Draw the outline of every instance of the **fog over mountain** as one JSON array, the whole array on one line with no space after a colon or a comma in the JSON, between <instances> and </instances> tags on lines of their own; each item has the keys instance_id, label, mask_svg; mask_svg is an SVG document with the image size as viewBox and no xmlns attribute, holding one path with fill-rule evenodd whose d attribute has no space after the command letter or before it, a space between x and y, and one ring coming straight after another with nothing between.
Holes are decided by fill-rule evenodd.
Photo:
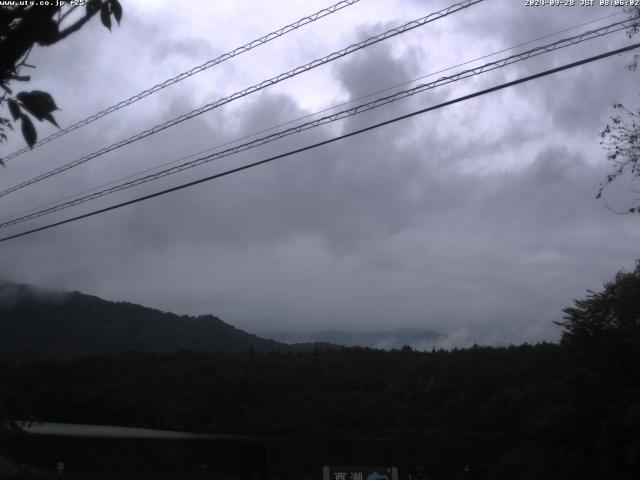
<instances>
[{"instance_id":1,"label":"fog over mountain","mask_svg":"<svg viewBox=\"0 0 640 480\"><path fill-rule=\"evenodd\" d=\"M27 285L0 283L0 359L25 360L57 359L128 352L150 352L165 353L183 351L216 352L264 352L290 349L287 345L261 338L238 329L211 315L204 315L196 317L178 315L126 302L112 302L77 292L58 292L36 289ZM314 347L297 346L301 349Z\"/></svg>"},{"instance_id":2,"label":"fog over mountain","mask_svg":"<svg viewBox=\"0 0 640 480\"><path fill-rule=\"evenodd\" d=\"M285 332L431 330L442 333L448 345L500 344L558 340L562 309L589 289L596 290L620 268L631 268L638 255L639 217L613 214L595 195L610 168L598 136L613 113L612 103L638 106L638 74L625 69L630 55L619 55L424 115L186 190L1 244L0 275L10 281L153 306L162 310L195 316L213 313L241 329L263 335ZM622 8L593 6L526 8L521 0L486 1L209 112L7 196L0 203L0 217L6 217L229 142L277 125L432 73L430 80L626 18ZM181 2L157 1L126 2L122 25L109 32L97 19L55 46L32 50L29 88L50 91L60 109L55 117L63 127L332 3L324 1L253 1L248 15L246 2ZM0 172L0 188L5 189L151 127L366 38L451 5L453 1L365 0L197 75L11 161ZM446 86L376 110L199 167L59 213L3 230L5 236L127 200L304 146L510 80L630 44L623 31ZM622 209L635 194L624 181L605 195L610 206ZM0 157L24 146L19 131L0 147ZM433 73L505 49L502 53L441 73ZM55 131L55 126L37 124L41 137Z\"/></svg>"},{"instance_id":3,"label":"fog over mountain","mask_svg":"<svg viewBox=\"0 0 640 480\"><path fill-rule=\"evenodd\" d=\"M405 328L388 331L349 331L331 330L305 334L287 333L274 334L269 336L275 340L289 344L322 342L350 347L357 346L384 349L392 349L407 346L420 350L436 348L445 343L446 336L435 331L412 328Z\"/></svg>"}]
</instances>

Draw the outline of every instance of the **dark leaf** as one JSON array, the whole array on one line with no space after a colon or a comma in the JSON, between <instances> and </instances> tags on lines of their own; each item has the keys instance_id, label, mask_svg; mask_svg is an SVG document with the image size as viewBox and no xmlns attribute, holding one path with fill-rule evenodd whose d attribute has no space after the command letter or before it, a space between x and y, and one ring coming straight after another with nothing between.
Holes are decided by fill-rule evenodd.
<instances>
[{"instance_id":1,"label":"dark leaf","mask_svg":"<svg viewBox=\"0 0 640 480\"><path fill-rule=\"evenodd\" d=\"M3 160L1 158L0 161L0 165L5 168L6 168L6 166Z\"/></svg>"},{"instance_id":2,"label":"dark leaf","mask_svg":"<svg viewBox=\"0 0 640 480\"><path fill-rule=\"evenodd\" d=\"M48 113L44 115L43 114L43 118L51 123L57 127L60 128L56 121L55 120L52 114Z\"/></svg>"},{"instance_id":3,"label":"dark leaf","mask_svg":"<svg viewBox=\"0 0 640 480\"><path fill-rule=\"evenodd\" d=\"M22 113L20 112L20 108L18 104L15 100L11 99L7 99L9 110L14 120L16 120L21 117Z\"/></svg>"},{"instance_id":4,"label":"dark leaf","mask_svg":"<svg viewBox=\"0 0 640 480\"><path fill-rule=\"evenodd\" d=\"M111 10L118 24L120 24L123 12L122 8L118 0L111 0Z\"/></svg>"},{"instance_id":5,"label":"dark leaf","mask_svg":"<svg viewBox=\"0 0 640 480\"><path fill-rule=\"evenodd\" d=\"M43 120L47 114L49 114L58 109L51 95L45 92L35 90L30 92L22 92L17 95L18 100L20 101L25 109L39 120Z\"/></svg>"},{"instance_id":6,"label":"dark leaf","mask_svg":"<svg viewBox=\"0 0 640 480\"><path fill-rule=\"evenodd\" d=\"M110 4L109 3L105 3L101 5L100 17L102 22L104 26L110 30L111 30L110 8Z\"/></svg>"},{"instance_id":7,"label":"dark leaf","mask_svg":"<svg viewBox=\"0 0 640 480\"><path fill-rule=\"evenodd\" d=\"M35 27L33 35L38 44L45 46L53 44L58 40L59 30L57 22L52 18L44 17L33 27Z\"/></svg>"},{"instance_id":8,"label":"dark leaf","mask_svg":"<svg viewBox=\"0 0 640 480\"><path fill-rule=\"evenodd\" d=\"M86 11L87 15L91 15L95 13L100 8L101 4L101 0L89 0L86 5Z\"/></svg>"},{"instance_id":9,"label":"dark leaf","mask_svg":"<svg viewBox=\"0 0 640 480\"><path fill-rule=\"evenodd\" d=\"M31 120L28 116L24 115L22 117L22 132L25 140L30 147L33 147L37 140L37 135L36 130Z\"/></svg>"}]
</instances>

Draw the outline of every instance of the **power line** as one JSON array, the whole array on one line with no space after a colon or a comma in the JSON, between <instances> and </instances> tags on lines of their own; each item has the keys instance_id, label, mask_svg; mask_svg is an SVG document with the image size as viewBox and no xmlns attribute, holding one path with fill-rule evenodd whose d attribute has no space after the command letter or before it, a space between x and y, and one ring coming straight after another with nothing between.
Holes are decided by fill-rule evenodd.
<instances>
[{"instance_id":1,"label":"power line","mask_svg":"<svg viewBox=\"0 0 640 480\"><path fill-rule=\"evenodd\" d=\"M624 14L620 11L615 13L601 17L551 33L491 53L465 61L455 65L394 85L356 98L310 114L302 118L315 115L360 100L401 87L432 76L481 60L527 45L534 43L538 41L564 33L611 17ZM297 121L298 119L279 125L280 126Z\"/></svg>"},{"instance_id":2,"label":"power line","mask_svg":"<svg viewBox=\"0 0 640 480\"><path fill-rule=\"evenodd\" d=\"M604 53L558 67L547 70L470 94L429 107L360 129L313 144L232 169L200 179L186 183L151 194L57 222L6 237L0 238L0 242L6 241L100 214L167 194L219 178L286 157L326 145L422 114L513 86L592 62L615 55L639 48L640 42L632 45Z\"/></svg>"},{"instance_id":3,"label":"power line","mask_svg":"<svg viewBox=\"0 0 640 480\"><path fill-rule=\"evenodd\" d=\"M245 44L206 62L190 69L151 87L127 99L110 106L97 113L75 123L48 136L37 142L31 147L27 146L12 153L3 159L5 163L22 154L89 124L107 115L132 104L154 93L242 54L267 43L303 26L309 24L354 4L361 0L343 0L333 5L304 17L292 23Z\"/></svg>"},{"instance_id":4,"label":"power line","mask_svg":"<svg viewBox=\"0 0 640 480\"><path fill-rule=\"evenodd\" d=\"M1 197L87 162L95 158L161 131L219 107L239 98L246 96L340 58L359 50L440 19L467 8L485 0L466 0L441 10L369 38L306 64L261 82L243 90L187 113L116 143L61 166L10 188L0 192Z\"/></svg>"},{"instance_id":5,"label":"power line","mask_svg":"<svg viewBox=\"0 0 640 480\"><path fill-rule=\"evenodd\" d=\"M179 158L154 167L149 168L79 192L75 194L67 196L0 218L0 222L50 206L62 201L70 199L135 177L194 157L235 143L297 122L364 99L411 84L423 79L484 59L527 45L588 25L625 13L619 11L614 13L604 16L532 39L524 42L450 66L380 90L366 94L296 118L234 139Z\"/></svg>"},{"instance_id":6,"label":"power line","mask_svg":"<svg viewBox=\"0 0 640 480\"><path fill-rule=\"evenodd\" d=\"M487 54L409 80L331 106L281 123L267 128L262 129L188 155L183 156L157 166L149 168L73 194L20 211L10 215L0 218L1 222L50 206L62 201L74 198L123 181L131 179L140 175L154 171L203 154L256 136L297 122L364 99L411 84L423 79L431 77L480 60L484 59L567 32L588 25L625 13L619 11L611 14L604 16L551 33Z\"/></svg>"},{"instance_id":7,"label":"power line","mask_svg":"<svg viewBox=\"0 0 640 480\"><path fill-rule=\"evenodd\" d=\"M432 82L427 83L384 97L302 124L209 155L148 175L47 208L0 223L0 229L5 228L85 203L113 193L138 186L148 182L192 168L278 140L284 137L324 125L384 106L396 101L448 84L532 58L539 55L551 52L626 29L629 21L625 20L548 44L534 48L528 51L513 55L470 69L462 71L454 75L440 78Z\"/></svg>"},{"instance_id":8,"label":"power line","mask_svg":"<svg viewBox=\"0 0 640 480\"><path fill-rule=\"evenodd\" d=\"M307 123L218 152L129 182L60 204L0 224L0 228L4 228L94 200L110 194L130 188L191 168L231 155L266 144L292 134L298 133L361 113L425 91L436 87L500 68L549 52L619 31L627 28L625 22L620 22L562 40L480 66L472 69L466 70L450 77L443 77L433 82L416 86L416 87L345 110Z\"/></svg>"}]
</instances>

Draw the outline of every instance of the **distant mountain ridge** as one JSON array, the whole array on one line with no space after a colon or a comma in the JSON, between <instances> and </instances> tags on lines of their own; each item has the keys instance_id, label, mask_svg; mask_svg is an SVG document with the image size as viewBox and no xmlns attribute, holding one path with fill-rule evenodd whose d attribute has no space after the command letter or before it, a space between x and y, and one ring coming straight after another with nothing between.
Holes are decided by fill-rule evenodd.
<instances>
[{"instance_id":1,"label":"distant mountain ridge","mask_svg":"<svg viewBox=\"0 0 640 480\"><path fill-rule=\"evenodd\" d=\"M130 351L168 353L183 350L211 352L239 352L252 350L256 352L299 350L314 348L300 346L296 348L273 340L265 339L236 328L212 315L192 316L178 315L126 302L113 302L78 292L52 292L24 285L0 281L0 359L30 360L41 359L69 358L90 355L109 354Z\"/></svg>"},{"instance_id":2,"label":"distant mountain ridge","mask_svg":"<svg viewBox=\"0 0 640 480\"><path fill-rule=\"evenodd\" d=\"M417 349L425 349L435 345L447 336L443 334L429 329L417 328L401 328L393 330L353 331L329 330L311 333L301 334L285 333L267 336L275 340L288 344L313 343L324 343L349 347L357 346L384 349L400 348L407 345Z\"/></svg>"}]
</instances>

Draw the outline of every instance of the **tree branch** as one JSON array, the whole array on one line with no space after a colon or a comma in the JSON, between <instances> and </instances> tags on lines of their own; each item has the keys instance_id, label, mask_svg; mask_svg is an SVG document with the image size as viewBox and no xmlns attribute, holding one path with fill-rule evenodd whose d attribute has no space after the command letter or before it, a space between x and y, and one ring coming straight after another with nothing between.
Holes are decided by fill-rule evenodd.
<instances>
[{"instance_id":1,"label":"tree branch","mask_svg":"<svg viewBox=\"0 0 640 480\"><path fill-rule=\"evenodd\" d=\"M61 40L65 38L69 35L77 31L94 16L100 10L98 9L91 13L87 12L84 17L83 17L65 29L59 32L54 38L51 42L51 44L56 43Z\"/></svg>"},{"instance_id":2,"label":"tree branch","mask_svg":"<svg viewBox=\"0 0 640 480\"><path fill-rule=\"evenodd\" d=\"M65 13L61 15L58 21L58 25L60 25L68 15L72 13L72 12L79 6L75 5L69 8Z\"/></svg>"}]
</instances>

